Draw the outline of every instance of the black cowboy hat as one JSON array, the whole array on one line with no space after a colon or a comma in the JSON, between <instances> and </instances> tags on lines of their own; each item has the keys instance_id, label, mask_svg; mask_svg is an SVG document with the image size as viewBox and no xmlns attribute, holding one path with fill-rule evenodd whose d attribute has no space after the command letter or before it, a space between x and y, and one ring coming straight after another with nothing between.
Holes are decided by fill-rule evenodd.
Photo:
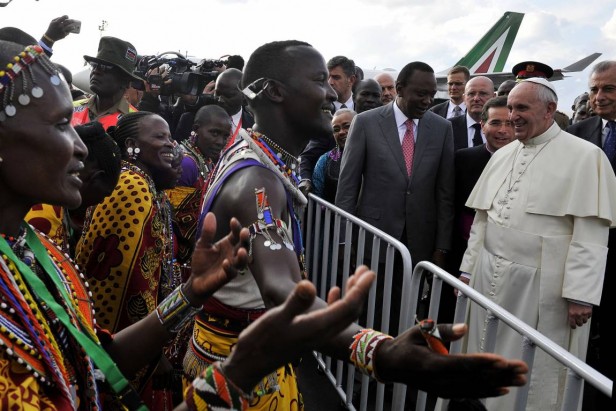
<instances>
[{"instance_id":1,"label":"black cowboy hat","mask_svg":"<svg viewBox=\"0 0 616 411\"><path fill-rule=\"evenodd\" d=\"M117 67L132 78L136 80L143 80L134 73L137 63L137 52L133 45L130 43L114 37L106 36L100 39L98 51L96 57L86 56L84 54L84 59L88 62L94 62L104 64L109 64Z\"/></svg>"}]
</instances>

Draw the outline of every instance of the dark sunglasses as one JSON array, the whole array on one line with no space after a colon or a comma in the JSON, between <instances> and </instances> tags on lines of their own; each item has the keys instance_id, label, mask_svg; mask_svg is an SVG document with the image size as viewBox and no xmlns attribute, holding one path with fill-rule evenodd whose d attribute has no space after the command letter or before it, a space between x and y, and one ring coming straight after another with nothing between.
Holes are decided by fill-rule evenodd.
<instances>
[{"instance_id":1,"label":"dark sunglasses","mask_svg":"<svg viewBox=\"0 0 616 411\"><path fill-rule=\"evenodd\" d=\"M89 62L90 65L92 70L99 70L103 72L107 72L112 71L115 67L114 65L106 64L95 62Z\"/></svg>"}]
</instances>

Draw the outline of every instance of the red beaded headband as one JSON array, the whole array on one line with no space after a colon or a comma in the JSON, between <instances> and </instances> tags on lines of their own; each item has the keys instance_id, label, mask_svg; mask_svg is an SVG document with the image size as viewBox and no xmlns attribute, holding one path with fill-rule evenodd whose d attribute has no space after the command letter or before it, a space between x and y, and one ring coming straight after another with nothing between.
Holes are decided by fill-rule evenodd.
<instances>
[{"instance_id":1,"label":"red beaded headband","mask_svg":"<svg viewBox=\"0 0 616 411\"><path fill-rule=\"evenodd\" d=\"M14 103L15 86L14 88L15 79L23 73L22 80L22 91L17 98L17 102L22 106L26 106L31 102L30 95L34 98L41 98L44 93L42 88L38 86L31 65L38 61L46 72L50 75L50 82L54 85L58 86L61 82L58 69L49 61L42 48L38 45L25 47L25 50L11 60L6 66L6 70L0 70L0 95L4 94L2 100L0 107L0 121L4 121L7 117L11 117L15 116L17 109Z\"/></svg>"}]
</instances>

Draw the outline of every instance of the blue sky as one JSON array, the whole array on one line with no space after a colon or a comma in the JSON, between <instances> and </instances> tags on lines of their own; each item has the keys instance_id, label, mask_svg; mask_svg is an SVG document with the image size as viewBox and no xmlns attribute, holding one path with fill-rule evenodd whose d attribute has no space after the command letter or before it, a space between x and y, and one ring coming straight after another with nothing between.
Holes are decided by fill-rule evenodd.
<instances>
[{"instance_id":1,"label":"blue sky","mask_svg":"<svg viewBox=\"0 0 616 411\"><path fill-rule=\"evenodd\" d=\"M604 53L598 60L616 59L616 2L609 0L576 1L570 0L517 1L507 0L440 0L421 2L414 0L300 1L288 0L174 0L163 2L128 0L108 0L101 2L82 0L14 0L8 6L0 9L1 26L16 26L39 38L52 18L65 14L82 21L82 34L71 35L56 45L54 59L74 72L83 69L83 54L95 55L100 35L99 27L104 19L107 23L104 34L118 37L133 43L140 54L154 54L167 51L177 51L201 58L216 58L228 54L240 54L246 59L255 48L268 41L290 39L307 41L317 48L327 59L335 55L345 55L365 69L391 67L399 70L408 62L418 60L428 62L437 72L447 69L466 53L506 10L526 14L506 65L506 71L519 61L537 60L559 69L594 52ZM573 99L587 88L588 70L555 83L559 96L559 108L569 114Z\"/></svg>"}]
</instances>

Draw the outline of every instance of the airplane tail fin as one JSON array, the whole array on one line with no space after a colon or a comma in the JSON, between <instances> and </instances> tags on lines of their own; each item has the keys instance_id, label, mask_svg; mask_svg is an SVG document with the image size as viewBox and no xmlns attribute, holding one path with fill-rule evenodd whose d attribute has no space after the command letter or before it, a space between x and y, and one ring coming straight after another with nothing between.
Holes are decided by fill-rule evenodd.
<instances>
[{"instance_id":1,"label":"airplane tail fin","mask_svg":"<svg viewBox=\"0 0 616 411\"><path fill-rule=\"evenodd\" d=\"M461 65L468 68L471 74L498 72L502 72L510 52L520 26L524 17L524 13L506 12L496 23L463 58L458 61L455 65Z\"/></svg>"},{"instance_id":2,"label":"airplane tail fin","mask_svg":"<svg viewBox=\"0 0 616 411\"><path fill-rule=\"evenodd\" d=\"M601 53L594 53L566 67L561 70L563 72L580 72L584 70L593 62L600 56L603 54Z\"/></svg>"}]
</instances>

